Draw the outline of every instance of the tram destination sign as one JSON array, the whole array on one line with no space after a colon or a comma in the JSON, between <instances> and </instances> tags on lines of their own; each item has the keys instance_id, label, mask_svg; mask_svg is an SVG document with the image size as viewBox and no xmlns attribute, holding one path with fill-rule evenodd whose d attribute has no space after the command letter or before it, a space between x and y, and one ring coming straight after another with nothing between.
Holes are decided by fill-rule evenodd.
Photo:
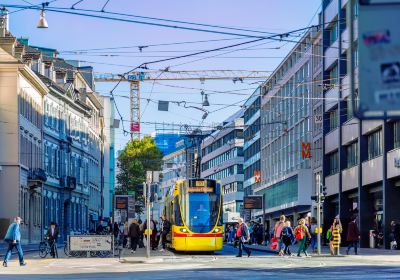
<instances>
[{"instance_id":1,"label":"tram destination sign","mask_svg":"<svg viewBox=\"0 0 400 280\"><path fill-rule=\"evenodd\" d=\"M246 196L245 198L244 196L244 201L243 206L244 204L244 209L262 209L263 199L263 197L261 196Z\"/></svg>"}]
</instances>

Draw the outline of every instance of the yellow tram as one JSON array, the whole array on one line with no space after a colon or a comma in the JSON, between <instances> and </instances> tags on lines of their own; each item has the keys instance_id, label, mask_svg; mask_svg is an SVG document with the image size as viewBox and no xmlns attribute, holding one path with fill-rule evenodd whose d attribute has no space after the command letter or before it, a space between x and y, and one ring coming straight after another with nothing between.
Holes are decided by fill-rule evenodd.
<instances>
[{"instance_id":1,"label":"yellow tram","mask_svg":"<svg viewBox=\"0 0 400 280\"><path fill-rule=\"evenodd\" d=\"M215 180L203 179L189 179L176 182L174 188L170 190L167 196L164 212L167 218L171 223L171 230L168 236L169 247L177 251L213 251L222 250L223 241L222 204L222 199L221 184Z\"/></svg>"}]
</instances>

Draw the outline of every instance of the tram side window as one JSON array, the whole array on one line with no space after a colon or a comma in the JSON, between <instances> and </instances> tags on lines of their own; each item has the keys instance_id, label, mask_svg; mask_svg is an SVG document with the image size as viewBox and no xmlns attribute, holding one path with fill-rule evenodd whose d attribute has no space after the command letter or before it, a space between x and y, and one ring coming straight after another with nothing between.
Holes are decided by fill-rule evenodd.
<instances>
[{"instance_id":1,"label":"tram side window","mask_svg":"<svg viewBox=\"0 0 400 280\"><path fill-rule=\"evenodd\" d=\"M183 224L181 215L179 207L179 202L178 197L175 197L174 210L174 215L175 225L179 226L183 226Z\"/></svg>"}]
</instances>

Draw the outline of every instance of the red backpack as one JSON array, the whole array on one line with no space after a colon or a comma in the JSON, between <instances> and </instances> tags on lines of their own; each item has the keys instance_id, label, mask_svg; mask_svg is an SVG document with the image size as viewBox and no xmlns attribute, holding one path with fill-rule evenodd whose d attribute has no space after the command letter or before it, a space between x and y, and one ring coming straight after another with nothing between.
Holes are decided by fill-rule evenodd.
<instances>
[{"instance_id":1,"label":"red backpack","mask_svg":"<svg viewBox=\"0 0 400 280\"><path fill-rule=\"evenodd\" d=\"M301 226L297 226L299 227L296 227L295 234L295 238L298 240L302 240L304 236L303 228Z\"/></svg>"}]
</instances>

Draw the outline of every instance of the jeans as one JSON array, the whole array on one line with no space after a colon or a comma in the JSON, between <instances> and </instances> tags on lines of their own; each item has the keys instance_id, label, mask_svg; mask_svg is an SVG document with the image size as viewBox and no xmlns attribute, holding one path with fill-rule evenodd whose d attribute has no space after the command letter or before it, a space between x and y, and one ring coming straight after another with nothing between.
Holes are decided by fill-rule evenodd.
<instances>
[{"instance_id":1,"label":"jeans","mask_svg":"<svg viewBox=\"0 0 400 280\"><path fill-rule=\"evenodd\" d=\"M316 251L317 243L317 236L316 234L312 234L311 237L311 245L312 251Z\"/></svg>"},{"instance_id":2,"label":"jeans","mask_svg":"<svg viewBox=\"0 0 400 280\"><path fill-rule=\"evenodd\" d=\"M350 247L354 247L355 254L357 254L358 241L353 241L349 242L349 243L347 251L348 251L352 248Z\"/></svg>"},{"instance_id":3,"label":"jeans","mask_svg":"<svg viewBox=\"0 0 400 280\"><path fill-rule=\"evenodd\" d=\"M242 248L249 256L250 252L250 249L246 247L245 246L242 240L242 238L239 238L239 249L238 256L242 256Z\"/></svg>"},{"instance_id":4,"label":"jeans","mask_svg":"<svg viewBox=\"0 0 400 280\"><path fill-rule=\"evenodd\" d=\"M21 245L21 243L17 241L17 243L13 244L12 241L7 241L9 246L4 258L4 262L6 262L7 263L11 257L12 251L15 246L16 248L18 253L19 259L20 264L24 263L24 257Z\"/></svg>"},{"instance_id":5,"label":"jeans","mask_svg":"<svg viewBox=\"0 0 400 280\"><path fill-rule=\"evenodd\" d=\"M305 236L302 238L304 239L298 240L298 254L296 255L300 256L300 253L303 252L304 252L304 253L307 257L307 253L305 245L307 237Z\"/></svg>"},{"instance_id":6,"label":"jeans","mask_svg":"<svg viewBox=\"0 0 400 280\"><path fill-rule=\"evenodd\" d=\"M279 251L283 250L283 242L281 238L277 238L278 242L278 252L281 252Z\"/></svg>"}]
</instances>

